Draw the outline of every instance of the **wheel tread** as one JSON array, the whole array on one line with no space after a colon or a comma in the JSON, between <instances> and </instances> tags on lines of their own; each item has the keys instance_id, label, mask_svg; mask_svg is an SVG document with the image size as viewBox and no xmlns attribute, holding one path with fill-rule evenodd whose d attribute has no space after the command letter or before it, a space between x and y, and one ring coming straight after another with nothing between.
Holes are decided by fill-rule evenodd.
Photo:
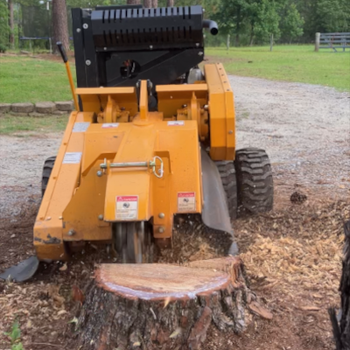
<instances>
[{"instance_id":1,"label":"wheel tread","mask_svg":"<svg viewBox=\"0 0 350 350\"><path fill-rule=\"evenodd\" d=\"M245 209L253 213L266 212L272 210L273 204L273 182L271 166L268 156L264 150L255 148L240 149L236 153L235 166L237 177L238 201L239 205Z\"/></svg>"}]
</instances>

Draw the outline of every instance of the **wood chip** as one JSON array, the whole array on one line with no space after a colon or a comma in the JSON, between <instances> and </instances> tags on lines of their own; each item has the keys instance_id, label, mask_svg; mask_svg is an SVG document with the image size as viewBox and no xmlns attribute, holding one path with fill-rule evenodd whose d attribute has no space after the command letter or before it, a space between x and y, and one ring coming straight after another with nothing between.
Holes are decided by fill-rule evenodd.
<instances>
[{"instance_id":1,"label":"wood chip","mask_svg":"<svg viewBox=\"0 0 350 350\"><path fill-rule=\"evenodd\" d=\"M256 314L260 316L265 319L270 320L274 317L273 316L271 312L259 304L258 302L254 301L248 305L248 306L251 311Z\"/></svg>"}]
</instances>

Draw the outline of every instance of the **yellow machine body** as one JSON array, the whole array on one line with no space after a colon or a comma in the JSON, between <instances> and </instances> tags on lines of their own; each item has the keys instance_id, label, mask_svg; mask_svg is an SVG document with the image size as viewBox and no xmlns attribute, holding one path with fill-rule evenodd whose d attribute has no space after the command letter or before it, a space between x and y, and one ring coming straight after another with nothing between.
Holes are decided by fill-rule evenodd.
<instances>
[{"instance_id":1,"label":"yellow machine body","mask_svg":"<svg viewBox=\"0 0 350 350\"><path fill-rule=\"evenodd\" d=\"M198 81L194 84L156 86L159 110L152 112L148 110L148 93L146 80L141 82L138 95L135 87L95 88L76 88L76 94L81 98L83 112L72 112L39 210L34 229L34 243L39 260L51 259L62 260L67 258L65 242L99 241L108 242L112 240L112 223L124 221L152 221L154 239L162 240L171 239L174 215L182 213L202 213L203 202L201 144L208 148L211 160L233 160L235 152L235 120L233 94L222 64L209 64L204 67L205 81Z\"/></svg>"}]
</instances>

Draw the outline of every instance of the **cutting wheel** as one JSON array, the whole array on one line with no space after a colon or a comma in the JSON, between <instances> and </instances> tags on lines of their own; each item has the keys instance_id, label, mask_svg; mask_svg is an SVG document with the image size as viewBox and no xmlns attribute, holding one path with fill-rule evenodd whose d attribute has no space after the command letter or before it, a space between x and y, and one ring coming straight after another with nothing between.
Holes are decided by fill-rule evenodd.
<instances>
[{"instance_id":1,"label":"cutting wheel","mask_svg":"<svg viewBox=\"0 0 350 350\"><path fill-rule=\"evenodd\" d=\"M153 262L153 245L152 243L150 226L148 222L140 221L142 222L130 222L116 223L114 231L115 248L118 254L119 261L125 263L148 263Z\"/></svg>"}]
</instances>

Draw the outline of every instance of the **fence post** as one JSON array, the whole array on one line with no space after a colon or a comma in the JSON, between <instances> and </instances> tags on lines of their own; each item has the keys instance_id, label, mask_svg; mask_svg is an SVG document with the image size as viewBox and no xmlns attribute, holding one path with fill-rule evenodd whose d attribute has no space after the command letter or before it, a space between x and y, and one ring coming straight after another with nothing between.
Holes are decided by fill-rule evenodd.
<instances>
[{"instance_id":1,"label":"fence post","mask_svg":"<svg viewBox=\"0 0 350 350\"><path fill-rule=\"evenodd\" d=\"M318 52L319 51L320 41L320 34L318 31L315 36L315 52Z\"/></svg>"},{"instance_id":2,"label":"fence post","mask_svg":"<svg viewBox=\"0 0 350 350\"><path fill-rule=\"evenodd\" d=\"M227 34L227 50L229 50L230 44L230 34Z\"/></svg>"}]
</instances>

